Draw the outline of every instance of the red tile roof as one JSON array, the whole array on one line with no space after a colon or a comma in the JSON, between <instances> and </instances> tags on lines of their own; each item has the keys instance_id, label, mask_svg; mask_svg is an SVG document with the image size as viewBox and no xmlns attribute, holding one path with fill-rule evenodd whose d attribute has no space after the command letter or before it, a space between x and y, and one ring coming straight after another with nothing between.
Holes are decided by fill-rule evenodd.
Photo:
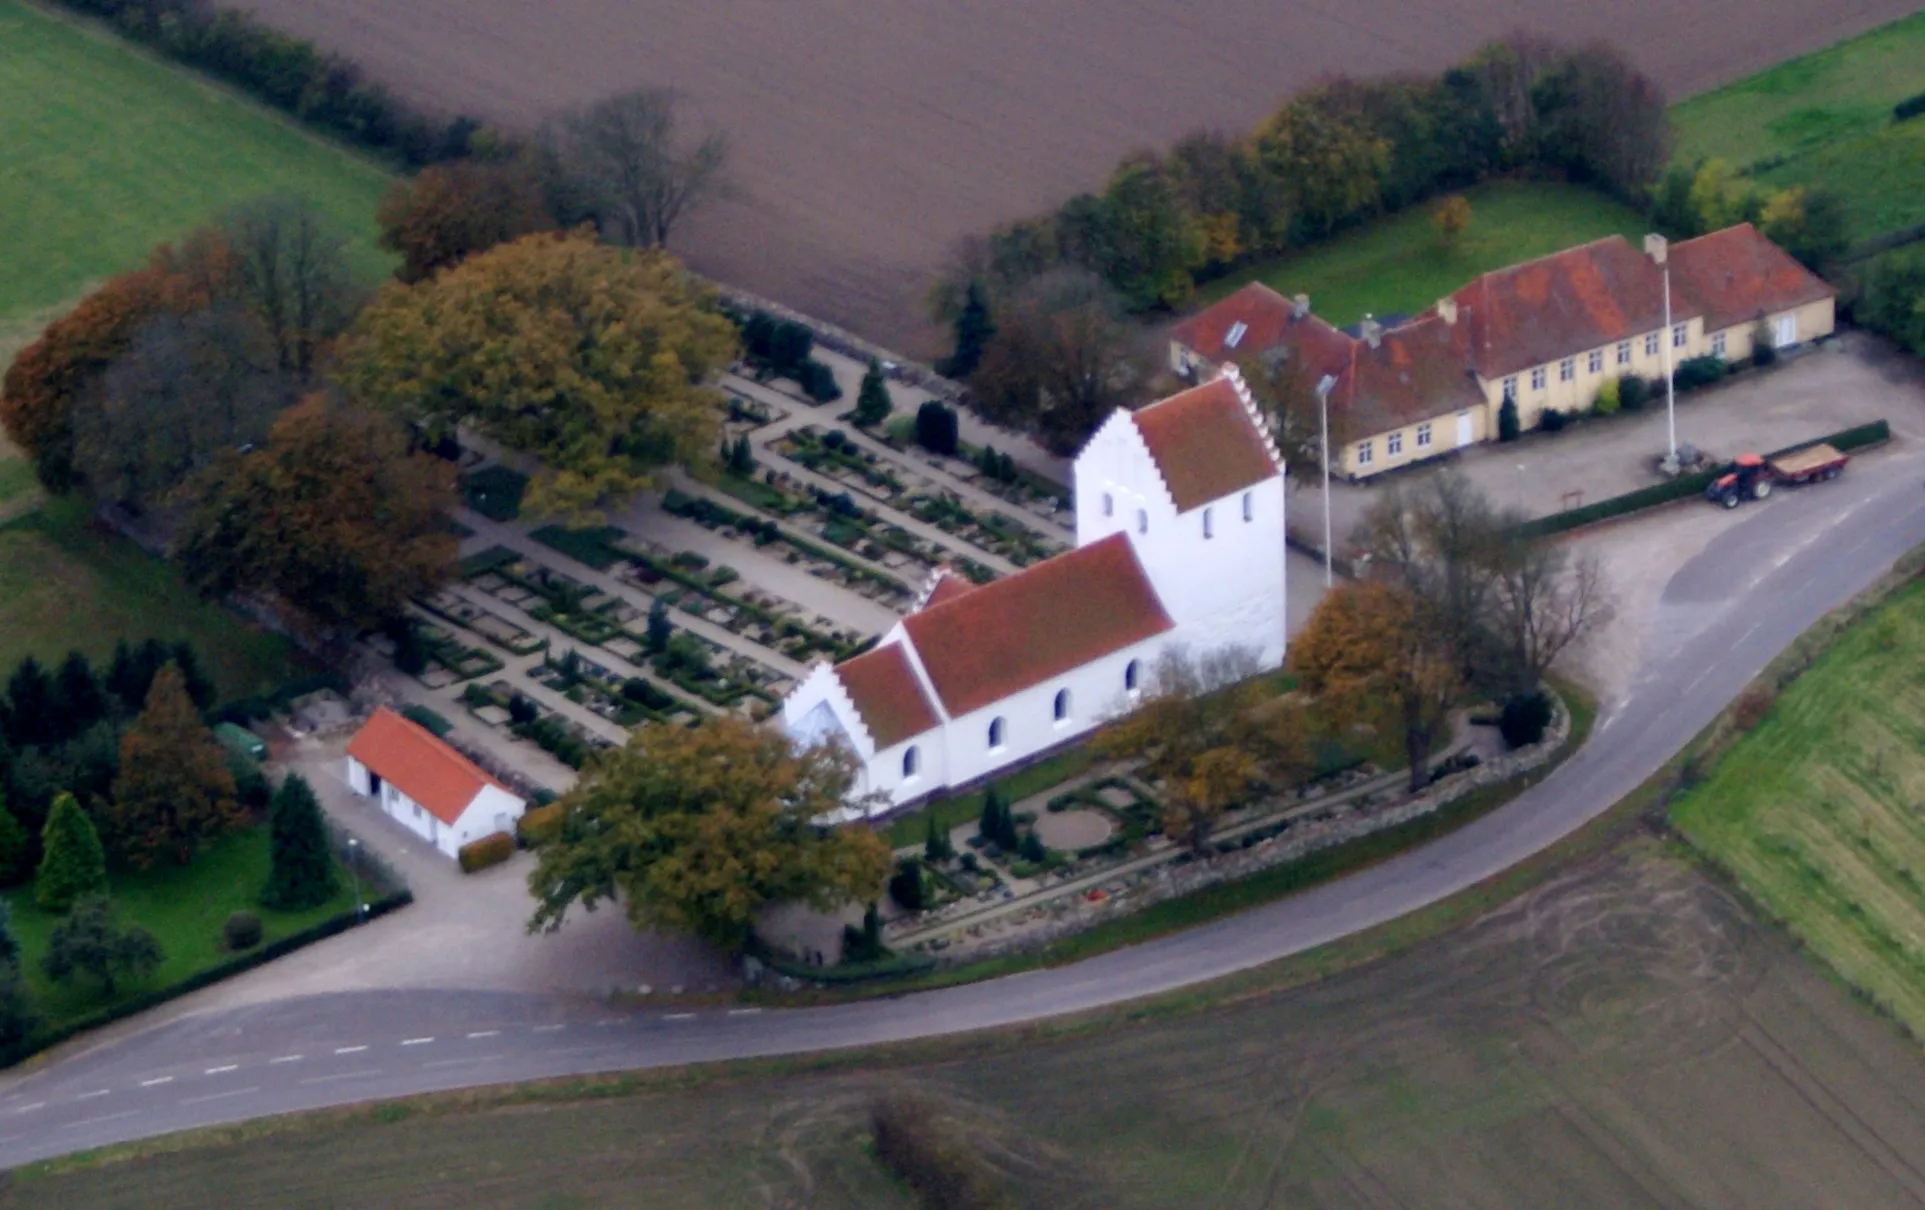
<instances>
[{"instance_id":1,"label":"red tile roof","mask_svg":"<svg viewBox=\"0 0 1925 1210\"><path fill-rule=\"evenodd\" d=\"M1482 275L1453 294L1462 322L1469 324L1472 362L1485 379L1496 379L1662 328L1664 311L1661 274L1652 261L1621 236L1610 237ZM1674 318L1681 321L1688 312L1674 292Z\"/></svg>"},{"instance_id":2,"label":"red tile roof","mask_svg":"<svg viewBox=\"0 0 1925 1210\"><path fill-rule=\"evenodd\" d=\"M1835 289L1761 234L1748 222L1669 246L1675 309L1680 296L1688 299L1693 314L1702 314L1704 329L1709 333L1836 295Z\"/></svg>"},{"instance_id":3,"label":"red tile roof","mask_svg":"<svg viewBox=\"0 0 1925 1210\"><path fill-rule=\"evenodd\" d=\"M446 824L453 825L483 787L492 785L505 790L502 784L420 726L385 707L378 708L348 744L347 753Z\"/></svg>"},{"instance_id":4,"label":"red tile roof","mask_svg":"<svg viewBox=\"0 0 1925 1210\"><path fill-rule=\"evenodd\" d=\"M937 727L937 714L924 692L902 644L882 646L838 664L835 670L879 750Z\"/></svg>"},{"instance_id":5,"label":"red tile roof","mask_svg":"<svg viewBox=\"0 0 1925 1210\"><path fill-rule=\"evenodd\" d=\"M1433 311L1382 334L1376 349L1364 340L1352 340L1348 365L1340 372L1330 402L1335 440L1354 440L1484 404L1485 398L1470 370L1469 332L1465 323L1448 324Z\"/></svg>"},{"instance_id":6,"label":"red tile roof","mask_svg":"<svg viewBox=\"0 0 1925 1210\"><path fill-rule=\"evenodd\" d=\"M917 608L924 609L947 602L974 590L976 585L965 577L947 569L936 572L933 586L928 589L926 597Z\"/></svg>"},{"instance_id":7,"label":"red tile roof","mask_svg":"<svg viewBox=\"0 0 1925 1210\"><path fill-rule=\"evenodd\" d=\"M1119 534L1055 557L904 619L905 628L945 710L954 718L1171 629L1173 625L1146 576L1126 535Z\"/></svg>"},{"instance_id":8,"label":"red tile roof","mask_svg":"<svg viewBox=\"0 0 1925 1210\"><path fill-rule=\"evenodd\" d=\"M1225 376L1144 407L1133 414L1133 420L1170 491L1179 512L1185 512L1282 473L1268 441L1248 411L1231 379Z\"/></svg>"},{"instance_id":9,"label":"red tile roof","mask_svg":"<svg viewBox=\"0 0 1925 1210\"><path fill-rule=\"evenodd\" d=\"M1291 317L1292 303L1274 290L1259 282L1252 282L1174 326L1171 332L1172 339L1212 362L1218 362L1273 346ZM1245 326L1232 346L1227 339L1239 323Z\"/></svg>"}]
</instances>

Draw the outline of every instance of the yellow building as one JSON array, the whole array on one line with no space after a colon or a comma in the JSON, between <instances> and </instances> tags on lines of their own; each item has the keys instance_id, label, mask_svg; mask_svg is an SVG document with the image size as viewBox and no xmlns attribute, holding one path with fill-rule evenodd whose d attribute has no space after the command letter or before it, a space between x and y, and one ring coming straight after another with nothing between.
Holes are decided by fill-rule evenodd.
<instances>
[{"instance_id":1,"label":"yellow building","mask_svg":"<svg viewBox=\"0 0 1925 1210\"><path fill-rule=\"evenodd\" d=\"M1835 290L1745 223L1704 236L1667 246L1661 238L1648 236L1642 252L1618 235L1483 275L1414 317L1337 329L1310 313L1307 298L1288 300L1260 285L1249 286L1178 325L1172 336L1171 367L1189 373L1216 362L1264 356L1301 358L1308 374L1331 377L1332 471L1361 479L1497 436L1499 412L1509 397L1524 431L1537 426L1546 411L1588 411L1604 383L1630 376L1653 380L1661 393L1664 376L1683 360L1712 354L1731 362L1751 357L1756 332L1780 350L1832 334Z\"/></svg>"}]
</instances>

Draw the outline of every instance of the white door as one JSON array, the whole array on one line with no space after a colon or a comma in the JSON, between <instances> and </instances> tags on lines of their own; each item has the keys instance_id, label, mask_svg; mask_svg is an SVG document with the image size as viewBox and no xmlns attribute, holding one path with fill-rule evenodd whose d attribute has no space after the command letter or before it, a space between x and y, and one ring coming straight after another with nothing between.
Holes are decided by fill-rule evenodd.
<instances>
[{"instance_id":1,"label":"white door","mask_svg":"<svg viewBox=\"0 0 1925 1210\"><path fill-rule=\"evenodd\" d=\"M1459 448L1472 444L1472 413L1466 410L1458 413L1456 419L1456 443Z\"/></svg>"},{"instance_id":2,"label":"white door","mask_svg":"<svg viewBox=\"0 0 1925 1210\"><path fill-rule=\"evenodd\" d=\"M1775 348L1785 348L1797 342L1795 313L1775 318L1774 323L1773 340Z\"/></svg>"}]
</instances>

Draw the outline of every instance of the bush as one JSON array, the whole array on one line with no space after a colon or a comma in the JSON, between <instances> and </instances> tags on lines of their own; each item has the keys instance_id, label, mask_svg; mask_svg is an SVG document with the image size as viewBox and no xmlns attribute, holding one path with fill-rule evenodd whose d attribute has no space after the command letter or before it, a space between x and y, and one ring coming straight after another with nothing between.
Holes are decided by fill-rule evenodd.
<instances>
[{"instance_id":1,"label":"bush","mask_svg":"<svg viewBox=\"0 0 1925 1210\"><path fill-rule=\"evenodd\" d=\"M526 809L516 824L516 840L522 848L537 848L553 839L559 830L563 814L561 804L551 802Z\"/></svg>"},{"instance_id":2,"label":"bush","mask_svg":"<svg viewBox=\"0 0 1925 1210\"><path fill-rule=\"evenodd\" d=\"M1634 412L1641 410L1651 397L1651 387L1647 379L1634 375L1626 375L1618 380L1618 399L1622 410Z\"/></svg>"},{"instance_id":3,"label":"bush","mask_svg":"<svg viewBox=\"0 0 1925 1210\"><path fill-rule=\"evenodd\" d=\"M539 716L539 708L535 702L520 693L515 693L509 699L508 708L512 724L525 726L534 723Z\"/></svg>"},{"instance_id":4,"label":"bush","mask_svg":"<svg viewBox=\"0 0 1925 1210\"><path fill-rule=\"evenodd\" d=\"M889 894L904 908L911 911L922 911L926 902L926 887L921 860L912 856L900 859L888 883Z\"/></svg>"},{"instance_id":5,"label":"bush","mask_svg":"<svg viewBox=\"0 0 1925 1210\"><path fill-rule=\"evenodd\" d=\"M1925 113L1925 93L1919 93L1895 104L1892 111L1894 121L1904 121Z\"/></svg>"},{"instance_id":6,"label":"bush","mask_svg":"<svg viewBox=\"0 0 1925 1210\"><path fill-rule=\"evenodd\" d=\"M1515 749L1539 742L1550 723L1553 712L1551 700L1547 694L1541 691L1512 694L1504 701L1498 727L1508 747Z\"/></svg>"},{"instance_id":7,"label":"bush","mask_svg":"<svg viewBox=\"0 0 1925 1210\"><path fill-rule=\"evenodd\" d=\"M1724 377L1727 371L1727 366L1723 358L1715 355L1705 355L1684 360L1675 367L1673 380L1676 390L1680 392L1693 390L1716 383Z\"/></svg>"},{"instance_id":8,"label":"bush","mask_svg":"<svg viewBox=\"0 0 1925 1210\"><path fill-rule=\"evenodd\" d=\"M1768 686L1757 684L1749 687L1741 694L1734 705L1733 722L1740 731L1750 731L1759 724L1775 700L1775 694Z\"/></svg>"},{"instance_id":9,"label":"bush","mask_svg":"<svg viewBox=\"0 0 1925 1210\"><path fill-rule=\"evenodd\" d=\"M263 936L263 926L260 917L252 911L239 910L230 914L223 925L222 936L225 948L233 953L250 949L259 944Z\"/></svg>"},{"instance_id":10,"label":"bush","mask_svg":"<svg viewBox=\"0 0 1925 1210\"><path fill-rule=\"evenodd\" d=\"M1511 442L1517 440L1521 432L1518 410L1514 399L1507 395L1502 402L1498 415L1498 434L1500 442Z\"/></svg>"},{"instance_id":11,"label":"bush","mask_svg":"<svg viewBox=\"0 0 1925 1210\"><path fill-rule=\"evenodd\" d=\"M1620 398L1619 381L1615 379L1607 379L1598 389L1594 402L1593 409L1598 416L1609 416L1617 413L1620 409Z\"/></svg>"},{"instance_id":12,"label":"bush","mask_svg":"<svg viewBox=\"0 0 1925 1210\"><path fill-rule=\"evenodd\" d=\"M1025 861L1038 864L1046 863L1048 859L1048 850L1036 832L1030 831L1024 834L1018 848L1019 855Z\"/></svg>"},{"instance_id":13,"label":"bush","mask_svg":"<svg viewBox=\"0 0 1925 1210\"><path fill-rule=\"evenodd\" d=\"M1762 318L1752 327L1752 364L1759 369L1773 365L1778 359L1778 352L1775 346L1770 326Z\"/></svg>"},{"instance_id":14,"label":"bush","mask_svg":"<svg viewBox=\"0 0 1925 1210\"><path fill-rule=\"evenodd\" d=\"M843 395L843 391L837 383L830 368L822 362L810 359L798 367L795 377L804 392L813 402L820 404L835 401Z\"/></svg>"},{"instance_id":15,"label":"bush","mask_svg":"<svg viewBox=\"0 0 1925 1210\"><path fill-rule=\"evenodd\" d=\"M672 707L676 700L650 682L640 677L633 677L624 682L621 696L650 710L663 710Z\"/></svg>"},{"instance_id":16,"label":"bush","mask_svg":"<svg viewBox=\"0 0 1925 1210\"><path fill-rule=\"evenodd\" d=\"M402 716L422 727L438 738L446 736L452 728L450 723L442 716L428 707L416 704L407 706L401 711Z\"/></svg>"},{"instance_id":17,"label":"bush","mask_svg":"<svg viewBox=\"0 0 1925 1210\"><path fill-rule=\"evenodd\" d=\"M952 456L957 452L959 437L958 419L954 410L938 401L930 400L922 404L916 415L916 440L923 448L940 455Z\"/></svg>"},{"instance_id":18,"label":"bush","mask_svg":"<svg viewBox=\"0 0 1925 1210\"><path fill-rule=\"evenodd\" d=\"M516 840L506 832L494 832L460 847L457 852L459 864L464 873L472 873L505 862L514 854Z\"/></svg>"},{"instance_id":19,"label":"bush","mask_svg":"<svg viewBox=\"0 0 1925 1210\"><path fill-rule=\"evenodd\" d=\"M1540 430L1548 434L1554 434L1559 432L1566 426L1567 418L1564 412L1555 408L1547 408L1540 414L1539 423Z\"/></svg>"}]
</instances>

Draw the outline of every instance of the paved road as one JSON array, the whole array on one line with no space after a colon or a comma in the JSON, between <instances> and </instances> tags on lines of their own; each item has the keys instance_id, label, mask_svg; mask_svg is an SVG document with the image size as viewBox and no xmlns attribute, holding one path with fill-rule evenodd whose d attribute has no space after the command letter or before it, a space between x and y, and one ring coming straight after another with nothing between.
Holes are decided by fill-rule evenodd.
<instances>
[{"instance_id":1,"label":"paved road","mask_svg":"<svg viewBox=\"0 0 1925 1210\"><path fill-rule=\"evenodd\" d=\"M1213 979L1321 945L1436 902L1518 863L1596 817L1666 761L1772 657L1823 613L1855 594L1925 537L1925 500L1915 456L1868 460L1835 485L1779 495L1754 507L1671 579L1656 610L1642 667L1601 720L1590 743L1550 778L1505 807L1445 838L1333 884L1183 934L1052 970L898 999L805 1010L652 1009L616 1012L583 1001L467 992L372 992L332 994L186 1018L69 1056L0 1088L0 1165L112 1142L274 1113L415 1092L533 1078L855 1046L1008 1024L1108 1005Z\"/></svg>"}]
</instances>

